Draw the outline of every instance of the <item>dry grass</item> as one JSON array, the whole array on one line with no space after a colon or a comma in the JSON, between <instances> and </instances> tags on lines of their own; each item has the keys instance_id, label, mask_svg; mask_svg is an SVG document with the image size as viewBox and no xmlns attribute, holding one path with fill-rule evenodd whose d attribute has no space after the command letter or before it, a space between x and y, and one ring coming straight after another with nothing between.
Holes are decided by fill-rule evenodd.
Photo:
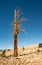
<instances>
[{"instance_id":1,"label":"dry grass","mask_svg":"<svg viewBox=\"0 0 42 65\"><path fill-rule=\"evenodd\" d=\"M35 46L25 47L24 51L23 48L18 49L18 57L13 57L13 51L12 50L10 51L6 51L6 57L1 57L0 55L0 65L42 65L42 48L39 48L38 49L38 45L33 45ZM39 49L39 51L37 50ZM0 53L1 53L1 52L0 51Z\"/></svg>"}]
</instances>

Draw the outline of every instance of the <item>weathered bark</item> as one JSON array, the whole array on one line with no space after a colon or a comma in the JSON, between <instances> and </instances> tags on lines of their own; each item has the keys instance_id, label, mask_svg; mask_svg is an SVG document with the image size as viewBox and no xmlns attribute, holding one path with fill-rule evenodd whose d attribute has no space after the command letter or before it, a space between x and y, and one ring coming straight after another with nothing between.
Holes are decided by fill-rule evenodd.
<instances>
[{"instance_id":1,"label":"weathered bark","mask_svg":"<svg viewBox=\"0 0 42 65\"><path fill-rule=\"evenodd\" d=\"M17 48L17 34L15 34L14 37L14 57L17 57L18 53Z\"/></svg>"},{"instance_id":2,"label":"weathered bark","mask_svg":"<svg viewBox=\"0 0 42 65\"><path fill-rule=\"evenodd\" d=\"M17 37L18 33L16 32L18 32L18 28L16 16L16 9L15 11L14 22L14 57L17 57L18 53L17 48Z\"/></svg>"},{"instance_id":3,"label":"weathered bark","mask_svg":"<svg viewBox=\"0 0 42 65\"><path fill-rule=\"evenodd\" d=\"M14 24L14 57L17 57L18 53L17 49L18 51L17 46L17 38L18 32L17 34L18 30L17 28L18 28L16 21Z\"/></svg>"}]
</instances>

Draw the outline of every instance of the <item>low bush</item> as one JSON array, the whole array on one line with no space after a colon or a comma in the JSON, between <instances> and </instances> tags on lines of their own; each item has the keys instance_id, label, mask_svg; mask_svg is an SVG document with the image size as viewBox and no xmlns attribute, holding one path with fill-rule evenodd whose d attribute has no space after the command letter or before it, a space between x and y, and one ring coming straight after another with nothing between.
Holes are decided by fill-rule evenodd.
<instances>
[{"instance_id":1,"label":"low bush","mask_svg":"<svg viewBox=\"0 0 42 65\"><path fill-rule=\"evenodd\" d=\"M42 43L39 43L39 48L41 48L42 47Z\"/></svg>"},{"instance_id":2,"label":"low bush","mask_svg":"<svg viewBox=\"0 0 42 65\"><path fill-rule=\"evenodd\" d=\"M4 57L5 57L6 50L3 50L1 56Z\"/></svg>"}]
</instances>

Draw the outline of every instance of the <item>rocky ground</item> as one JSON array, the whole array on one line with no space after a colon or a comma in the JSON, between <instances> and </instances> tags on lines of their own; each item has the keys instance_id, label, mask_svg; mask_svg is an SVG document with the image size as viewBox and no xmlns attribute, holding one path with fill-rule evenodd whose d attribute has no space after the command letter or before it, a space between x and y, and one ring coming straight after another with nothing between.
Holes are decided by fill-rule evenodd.
<instances>
[{"instance_id":1,"label":"rocky ground","mask_svg":"<svg viewBox=\"0 0 42 65\"><path fill-rule=\"evenodd\" d=\"M13 57L13 51L7 51L6 53L6 57L1 57L0 55L0 65L42 65L42 48L38 48L38 46L29 46L31 47L27 47L23 50L22 48L18 50L18 54L19 52L18 57ZM38 49L39 49L39 50L38 51ZM10 54L11 54L11 55L10 56Z\"/></svg>"}]
</instances>

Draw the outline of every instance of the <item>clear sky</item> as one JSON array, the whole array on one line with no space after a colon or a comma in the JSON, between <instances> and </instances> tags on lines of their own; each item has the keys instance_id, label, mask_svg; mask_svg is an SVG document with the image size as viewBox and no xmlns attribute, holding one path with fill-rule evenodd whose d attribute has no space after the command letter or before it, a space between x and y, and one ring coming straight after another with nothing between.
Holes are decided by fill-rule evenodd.
<instances>
[{"instance_id":1,"label":"clear sky","mask_svg":"<svg viewBox=\"0 0 42 65\"><path fill-rule=\"evenodd\" d=\"M0 0L0 49L14 48L13 47L13 40L14 42L13 36L11 37L9 36L13 33L10 32L13 31L13 26L9 25L12 23L13 23L14 19L14 8L15 10L16 6L21 8L19 9L22 9L23 15L24 17L28 18L28 21L26 21L23 23L23 27L27 29L26 30L28 34L23 33L25 32L22 33L22 32L18 34L18 47L29 46L30 45L37 44L42 42L42 0Z\"/></svg>"}]
</instances>

